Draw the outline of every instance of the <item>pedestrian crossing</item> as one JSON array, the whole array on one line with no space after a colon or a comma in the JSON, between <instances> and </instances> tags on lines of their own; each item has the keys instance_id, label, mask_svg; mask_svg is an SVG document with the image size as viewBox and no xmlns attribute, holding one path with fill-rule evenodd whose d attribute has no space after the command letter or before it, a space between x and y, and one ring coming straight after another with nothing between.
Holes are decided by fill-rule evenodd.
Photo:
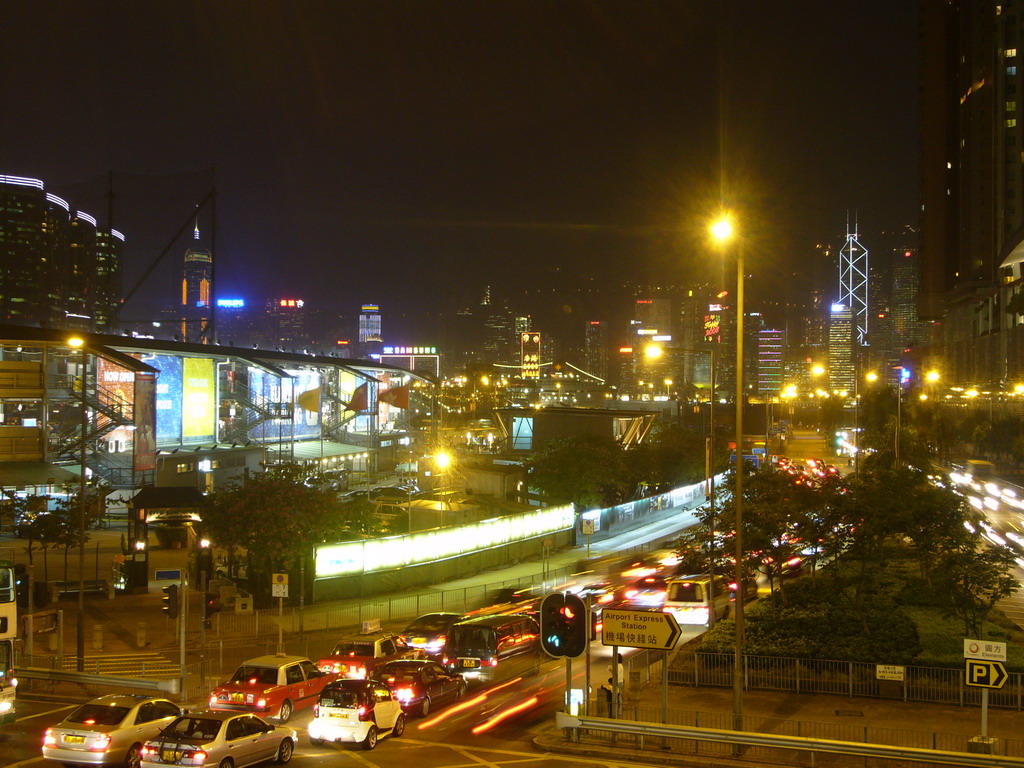
<instances>
[{"instance_id":1,"label":"pedestrian crossing","mask_svg":"<svg viewBox=\"0 0 1024 768\"><path fill-rule=\"evenodd\" d=\"M165 679L173 679L180 675L180 667L162 654L153 652L139 652L135 653L85 656L82 671L86 673L123 677ZM77 671L77 656L64 656L60 668L66 671Z\"/></svg>"}]
</instances>

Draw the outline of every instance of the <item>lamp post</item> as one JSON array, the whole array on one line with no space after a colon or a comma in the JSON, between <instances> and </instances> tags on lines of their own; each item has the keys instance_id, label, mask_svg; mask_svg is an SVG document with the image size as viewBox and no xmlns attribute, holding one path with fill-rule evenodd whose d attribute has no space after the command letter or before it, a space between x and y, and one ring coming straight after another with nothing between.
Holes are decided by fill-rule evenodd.
<instances>
[{"instance_id":1,"label":"lamp post","mask_svg":"<svg viewBox=\"0 0 1024 768\"><path fill-rule=\"evenodd\" d=\"M735 523L734 546L736 594L734 614L735 636L733 675L733 730L743 731L743 677L744 609L743 601L745 592L743 553L743 396L743 347L744 279L742 249L737 244L736 251L737 275L736 304L736 455L735 478ZM711 235L723 247L734 238L731 216L724 215L711 225Z\"/></svg>"},{"instance_id":2,"label":"lamp post","mask_svg":"<svg viewBox=\"0 0 1024 768\"><path fill-rule=\"evenodd\" d=\"M706 438L706 491L709 502L709 512L711 524L710 538L711 548L709 555L709 578L708 582L709 604L714 606L715 582L715 531L716 527L715 510L715 483L713 462L714 458L715 430L714 410L715 404L716 369L716 356L717 352L713 346L709 345L708 349L698 349L693 351L710 353L711 358L709 412L709 426ZM715 622L715 611L711 610L709 614L709 628L713 627Z\"/></svg>"},{"instance_id":3,"label":"lamp post","mask_svg":"<svg viewBox=\"0 0 1024 768\"><path fill-rule=\"evenodd\" d=\"M86 379L87 352L84 340L79 337L73 337L68 340L69 347L80 349L80 384L81 426L78 539L79 547L79 576L76 630L76 670L80 672L84 671L85 638L84 595L86 498L86 444L87 424Z\"/></svg>"},{"instance_id":4,"label":"lamp post","mask_svg":"<svg viewBox=\"0 0 1024 768\"><path fill-rule=\"evenodd\" d=\"M898 470L900 463L900 446L902 393L904 374L906 370L903 366L897 366L898 373L897 384L897 408L896 429L894 443L894 447L895 461L894 465Z\"/></svg>"}]
</instances>

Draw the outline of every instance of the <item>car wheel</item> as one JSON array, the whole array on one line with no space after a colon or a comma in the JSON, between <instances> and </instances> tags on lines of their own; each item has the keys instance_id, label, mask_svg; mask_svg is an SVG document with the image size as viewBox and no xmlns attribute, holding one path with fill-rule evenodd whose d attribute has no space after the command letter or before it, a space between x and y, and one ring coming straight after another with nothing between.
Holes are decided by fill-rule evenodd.
<instances>
[{"instance_id":1,"label":"car wheel","mask_svg":"<svg viewBox=\"0 0 1024 768\"><path fill-rule=\"evenodd\" d=\"M404 733L406 722L404 713L399 713L392 731L393 736L400 737Z\"/></svg>"},{"instance_id":2,"label":"car wheel","mask_svg":"<svg viewBox=\"0 0 1024 768\"><path fill-rule=\"evenodd\" d=\"M141 744L133 744L127 751L124 762L125 768L138 768L141 763Z\"/></svg>"},{"instance_id":3,"label":"car wheel","mask_svg":"<svg viewBox=\"0 0 1024 768\"><path fill-rule=\"evenodd\" d=\"M233 768L233 760L230 758L225 758L219 763L219 768Z\"/></svg>"},{"instance_id":4,"label":"car wheel","mask_svg":"<svg viewBox=\"0 0 1024 768\"><path fill-rule=\"evenodd\" d=\"M285 699L281 706L278 715L278 719L281 724L286 723L290 718L293 711L293 706L290 700Z\"/></svg>"},{"instance_id":5,"label":"car wheel","mask_svg":"<svg viewBox=\"0 0 1024 768\"><path fill-rule=\"evenodd\" d=\"M422 717L427 717L430 711L431 707L431 701L429 696L425 696L421 702L419 708L418 714Z\"/></svg>"},{"instance_id":6,"label":"car wheel","mask_svg":"<svg viewBox=\"0 0 1024 768\"><path fill-rule=\"evenodd\" d=\"M293 753L293 744L290 738L284 738L280 744L274 761L279 764L286 764L291 760Z\"/></svg>"},{"instance_id":7,"label":"car wheel","mask_svg":"<svg viewBox=\"0 0 1024 768\"><path fill-rule=\"evenodd\" d=\"M322 739L310 737L309 740L310 745L316 747L322 746L324 744L324 740Z\"/></svg>"},{"instance_id":8,"label":"car wheel","mask_svg":"<svg viewBox=\"0 0 1024 768\"><path fill-rule=\"evenodd\" d=\"M368 729L367 733L362 745L365 750L372 750L376 746L378 738L377 730L375 726L371 724Z\"/></svg>"}]
</instances>

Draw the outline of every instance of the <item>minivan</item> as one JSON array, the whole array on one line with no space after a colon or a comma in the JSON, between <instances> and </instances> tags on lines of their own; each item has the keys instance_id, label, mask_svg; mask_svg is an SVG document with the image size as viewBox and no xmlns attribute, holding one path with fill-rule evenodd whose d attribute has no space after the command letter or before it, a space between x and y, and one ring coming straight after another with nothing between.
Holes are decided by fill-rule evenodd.
<instances>
[{"instance_id":1,"label":"minivan","mask_svg":"<svg viewBox=\"0 0 1024 768\"><path fill-rule=\"evenodd\" d=\"M674 577L668 581L666 587L666 596L662 611L673 614L679 624L709 626L713 609L715 622L728 617L734 597L733 582L724 576L715 575L713 594L711 588L711 577L707 574L696 574ZM745 603L756 595L757 586L755 582L749 582L745 590Z\"/></svg>"},{"instance_id":2,"label":"minivan","mask_svg":"<svg viewBox=\"0 0 1024 768\"><path fill-rule=\"evenodd\" d=\"M457 622L450 627L442 653L442 665L451 672L460 674L468 681L494 682L535 674L539 671L540 661L539 625L532 617L521 614L509 614L474 617Z\"/></svg>"}]
</instances>

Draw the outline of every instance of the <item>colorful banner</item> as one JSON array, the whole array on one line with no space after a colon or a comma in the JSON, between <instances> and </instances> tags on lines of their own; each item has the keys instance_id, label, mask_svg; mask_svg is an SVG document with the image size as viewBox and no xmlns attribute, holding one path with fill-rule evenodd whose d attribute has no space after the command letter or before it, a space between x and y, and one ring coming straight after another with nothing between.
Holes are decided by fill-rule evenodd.
<instances>
[{"instance_id":1,"label":"colorful banner","mask_svg":"<svg viewBox=\"0 0 1024 768\"><path fill-rule=\"evenodd\" d=\"M134 407L134 470L139 471L155 470L156 466L156 425L155 408L157 379L154 374L144 373L136 373L134 377L135 402Z\"/></svg>"},{"instance_id":2,"label":"colorful banner","mask_svg":"<svg viewBox=\"0 0 1024 768\"><path fill-rule=\"evenodd\" d=\"M185 358L183 362L182 391L182 443L196 443L215 440L215 411L214 361L210 359Z\"/></svg>"},{"instance_id":3,"label":"colorful banner","mask_svg":"<svg viewBox=\"0 0 1024 768\"><path fill-rule=\"evenodd\" d=\"M107 408L129 416L132 412L135 395L135 373L102 357L97 357L97 376L99 388L98 396ZM133 431L131 427L124 426L111 430L104 435L103 439L110 446L108 450L115 452L127 449L133 439Z\"/></svg>"},{"instance_id":4,"label":"colorful banner","mask_svg":"<svg viewBox=\"0 0 1024 768\"><path fill-rule=\"evenodd\" d=\"M181 441L182 387L182 362L180 357L168 355L155 355L151 356L143 356L142 360L160 371L156 384L155 395L156 439L158 445L177 444Z\"/></svg>"}]
</instances>

